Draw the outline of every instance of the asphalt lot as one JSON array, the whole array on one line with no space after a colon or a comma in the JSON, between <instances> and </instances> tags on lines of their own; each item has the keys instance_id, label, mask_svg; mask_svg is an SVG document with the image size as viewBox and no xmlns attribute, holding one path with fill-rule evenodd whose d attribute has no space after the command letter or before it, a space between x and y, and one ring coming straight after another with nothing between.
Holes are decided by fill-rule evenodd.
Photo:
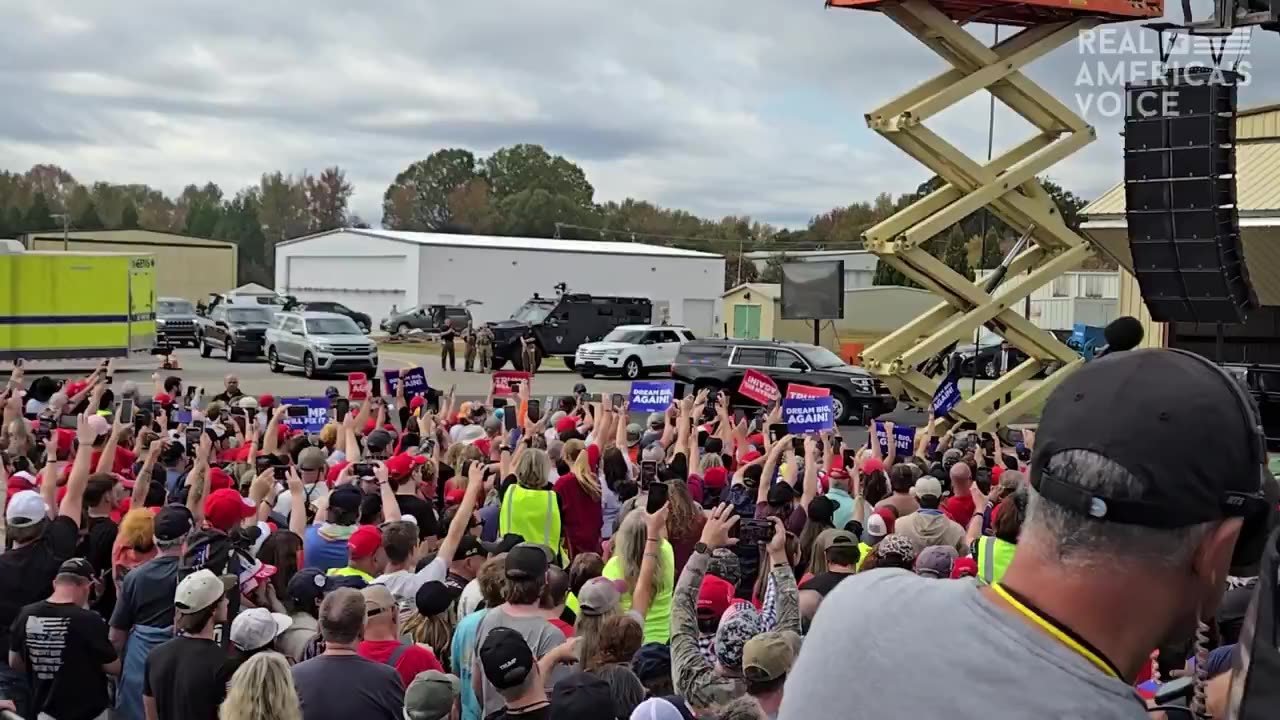
<instances>
[{"instance_id":1,"label":"asphalt lot","mask_svg":"<svg viewBox=\"0 0 1280 720\"><path fill-rule=\"evenodd\" d=\"M194 384L203 387L211 394L219 392L227 375L232 373L239 378L242 390L255 396L267 393L277 396L322 396L327 386L334 386L346 394L346 381L344 375L309 381L297 370L274 375L264 362L229 362L219 357L201 358L197 350L185 349L175 353L181 366L181 370L159 370L162 376L177 375L188 385ZM444 391L456 385L456 395L463 400L484 399L489 394L490 380L486 374L440 370L439 356L392 350L385 347L380 351L380 372L418 366L425 368L429 385ZM575 384L584 383L590 392L611 393L627 393L630 382L596 377L586 381L575 373L564 369L540 371L533 380L534 396L571 395ZM151 375L160 365L135 362L118 369L116 383L131 381L144 385L151 383ZM33 365L27 369L28 379L44 374L62 378L83 376L88 369L53 365ZM922 425L926 419L924 414L909 408L901 408L882 417L899 424ZM845 426L840 430L847 443L865 443L865 427Z\"/></svg>"}]
</instances>

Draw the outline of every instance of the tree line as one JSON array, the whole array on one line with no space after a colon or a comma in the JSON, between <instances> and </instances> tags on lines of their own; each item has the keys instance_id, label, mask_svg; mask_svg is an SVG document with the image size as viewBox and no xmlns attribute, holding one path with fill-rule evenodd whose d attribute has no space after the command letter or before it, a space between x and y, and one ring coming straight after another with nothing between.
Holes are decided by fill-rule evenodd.
<instances>
[{"instance_id":1,"label":"tree line","mask_svg":"<svg viewBox=\"0 0 1280 720\"><path fill-rule=\"evenodd\" d=\"M711 219L637 199L596 202L593 187L580 166L535 144L520 144L499 149L485 158L461 148L441 149L403 169L384 192L382 225L387 229L661 244L722 254L726 257L725 287L752 281L777 282L786 253L812 249L858 249L862 232L938 186L937 178L897 197L884 193L869 202L856 202L815 215L803 229L781 229L743 215ZM264 173L258 182L227 195L215 182L188 185L174 198L146 184L82 183L57 165L41 164L22 172L0 171L0 237L60 229L64 213L69 227L76 230L139 228L236 242L240 256L239 281L273 285L274 245L284 239L341 227L369 227L348 208L353 189L342 167L329 167L317 174ZM998 219L977 213L929 241L932 251L957 270L971 277L975 268L994 266L1017 236ZM1084 201L1053 183L1044 181L1068 223L1075 227ZM771 258L762 272L749 262L739 262L740 252L767 251ZM883 262L877 273L877 284L909 284Z\"/></svg>"}]
</instances>

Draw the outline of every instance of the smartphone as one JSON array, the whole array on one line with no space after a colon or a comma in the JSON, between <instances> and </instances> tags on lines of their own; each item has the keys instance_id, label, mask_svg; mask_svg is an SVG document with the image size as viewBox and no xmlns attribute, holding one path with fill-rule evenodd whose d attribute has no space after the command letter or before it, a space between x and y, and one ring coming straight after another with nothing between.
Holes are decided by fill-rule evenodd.
<instances>
[{"instance_id":1,"label":"smartphone","mask_svg":"<svg viewBox=\"0 0 1280 720\"><path fill-rule=\"evenodd\" d=\"M503 419L504 428L509 431L516 429L518 420L517 413L514 408L508 408L510 409L504 410Z\"/></svg>"},{"instance_id":2,"label":"smartphone","mask_svg":"<svg viewBox=\"0 0 1280 720\"><path fill-rule=\"evenodd\" d=\"M773 523L768 519L741 518L737 527L740 544L749 545L766 545L772 537L773 531Z\"/></svg>"},{"instance_id":3,"label":"smartphone","mask_svg":"<svg viewBox=\"0 0 1280 720\"><path fill-rule=\"evenodd\" d=\"M284 465L273 465L273 473L274 479L278 482L287 482L288 466Z\"/></svg>"},{"instance_id":4,"label":"smartphone","mask_svg":"<svg viewBox=\"0 0 1280 720\"><path fill-rule=\"evenodd\" d=\"M334 398L332 402L333 416L336 421L341 422L350 414L350 401L346 398Z\"/></svg>"},{"instance_id":5,"label":"smartphone","mask_svg":"<svg viewBox=\"0 0 1280 720\"><path fill-rule=\"evenodd\" d=\"M647 487L657 479L657 463L653 461L643 461L641 464L640 481L641 487Z\"/></svg>"},{"instance_id":6,"label":"smartphone","mask_svg":"<svg viewBox=\"0 0 1280 720\"><path fill-rule=\"evenodd\" d=\"M254 459L255 471L257 473L262 473L268 468L276 465L276 459L270 455L259 455Z\"/></svg>"},{"instance_id":7,"label":"smartphone","mask_svg":"<svg viewBox=\"0 0 1280 720\"><path fill-rule=\"evenodd\" d=\"M522 440L522 431L519 427L510 429L510 435L509 446L513 448Z\"/></svg>"},{"instance_id":8,"label":"smartphone","mask_svg":"<svg viewBox=\"0 0 1280 720\"><path fill-rule=\"evenodd\" d=\"M650 514L658 512L667 503L669 494L669 487L666 482L651 482L648 488L646 511Z\"/></svg>"},{"instance_id":9,"label":"smartphone","mask_svg":"<svg viewBox=\"0 0 1280 720\"><path fill-rule=\"evenodd\" d=\"M495 397L492 402L492 406L494 409L503 408L507 407L507 402L505 398L499 397Z\"/></svg>"},{"instance_id":10,"label":"smartphone","mask_svg":"<svg viewBox=\"0 0 1280 720\"><path fill-rule=\"evenodd\" d=\"M358 477L372 477L375 473L375 466L371 463L357 463L353 465L352 474Z\"/></svg>"},{"instance_id":11,"label":"smartphone","mask_svg":"<svg viewBox=\"0 0 1280 720\"><path fill-rule=\"evenodd\" d=\"M292 418L299 418L308 416L309 409L306 406L292 405L287 408L286 416Z\"/></svg>"},{"instance_id":12,"label":"smartphone","mask_svg":"<svg viewBox=\"0 0 1280 720\"><path fill-rule=\"evenodd\" d=\"M626 396L620 393L614 393L611 398L612 408L621 408L626 401Z\"/></svg>"},{"instance_id":13,"label":"smartphone","mask_svg":"<svg viewBox=\"0 0 1280 720\"><path fill-rule=\"evenodd\" d=\"M536 423L541 419L541 406L540 401L531 399L527 404L527 415L529 420Z\"/></svg>"},{"instance_id":14,"label":"smartphone","mask_svg":"<svg viewBox=\"0 0 1280 720\"><path fill-rule=\"evenodd\" d=\"M518 394L520 390L521 385L521 381L513 379L508 381L508 388L512 394Z\"/></svg>"},{"instance_id":15,"label":"smartphone","mask_svg":"<svg viewBox=\"0 0 1280 720\"><path fill-rule=\"evenodd\" d=\"M585 396L585 401L591 403L598 403L602 402L603 398L603 393L591 393Z\"/></svg>"},{"instance_id":16,"label":"smartphone","mask_svg":"<svg viewBox=\"0 0 1280 720\"><path fill-rule=\"evenodd\" d=\"M238 428L240 433L242 434L247 432L247 426L248 416L241 414L232 414L232 420Z\"/></svg>"},{"instance_id":17,"label":"smartphone","mask_svg":"<svg viewBox=\"0 0 1280 720\"><path fill-rule=\"evenodd\" d=\"M857 450L852 448L847 448L842 451L844 465L844 469L848 472L853 473L855 463L856 465Z\"/></svg>"},{"instance_id":18,"label":"smartphone","mask_svg":"<svg viewBox=\"0 0 1280 720\"><path fill-rule=\"evenodd\" d=\"M57 427L61 429L77 429L78 425L77 418L79 417L75 415L61 415L57 421Z\"/></svg>"},{"instance_id":19,"label":"smartphone","mask_svg":"<svg viewBox=\"0 0 1280 720\"><path fill-rule=\"evenodd\" d=\"M769 437L771 442L777 442L787 435L789 432L788 426L784 423L776 423L768 425Z\"/></svg>"},{"instance_id":20,"label":"smartphone","mask_svg":"<svg viewBox=\"0 0 1280 720\"><path fill-rule=\"evenodd\" d=\"M792 438L792 449L795 454L803 457L805 450L805 438L797 436Z\"/></svg>"},{"instance_id":21,"label":"smartphone","mask_svg":"<svg viewBox=\"0 0 1280 720\"><path fill-rule=\"evenodd\" d=\"M132 422L134 414L134 401L131 399L123 399L118 406L117 416L120 423L127 424Z\"/></svg>"},{"instance_id":22,"label":"smartphone","mask_svg":"<svg viewBox=\"0 0 1280 720\"><path fill-rule=\"evenodd\" d=\"M682 399L685 395L685 384L678 382L674 384L673 399L678 400Z\"/></svg>"},{"instance_id":23,"label":"smartphone","mask_svg":"<svg viewBox=\"0 0 1280 720\"><path fill-rule=\"evenodd\" d=\"M381 378L374 377L369 380L370 386L370 393L371 397L381 397L382 394L381 389Z\"/></svg>"}]
</instances>

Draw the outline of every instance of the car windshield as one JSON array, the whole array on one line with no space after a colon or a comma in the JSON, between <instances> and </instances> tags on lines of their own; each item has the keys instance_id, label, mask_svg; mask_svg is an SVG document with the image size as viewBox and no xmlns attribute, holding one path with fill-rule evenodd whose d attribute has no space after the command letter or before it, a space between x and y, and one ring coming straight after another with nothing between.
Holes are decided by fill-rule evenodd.
<instances>
[{"instance_id":1,"label":"car windshield","mask_svg":"<svg viewBox=\"0 0 1280 720\"><path fill-rule=\"evenodd\" d=\"M979 334L979 346L984 347L1001 344L1004 340L1000 335L983 326Z\"/></svg>"},{"instance_id":2,"label":"car windshield","mask_svg":"<svg viewBox=\"0 0 1280 720\"><path fill-rule=\"evenodd\" d=\"M553 308L552 304L529 302L520 307L512 316L511 319L533 325L542 323L550 313Z\"/></svg>"},{"instance_id":3,"label":"car windshield","mask_svg":"<svg viewBox=\"0 0 1280 720\"><path fill-rule=\"evenodd\" d=\"M229 308L227 311L227 317L230 322L237 323L260 323L265 324L270 322L272 318L271 312L264 308L248 307L242 308Z\"/></svg>"},{"instance_id":4,"label":"car windshield","mask_svg":"<svg viewBox=\"0 0 1280 720\"><path fill-rule=\"evenodd\" d=\"M847 364L837 355L831 351L825 348L814 346L810 346L799 350L805 359L815 368L823 369L843 367Z\"/></svg>"},{"instance_id":5,"label":"car windshield","mask_svg":"<svg viewBox=\"0 0 1280 720\"><path fill-rule=\"evenodd\" d=\"M162 300L157 302L157 312L163 315L194 314L194 308L190 302L184 300L170 301Z\"/></svg>"},{"instance_id":6,"label":"car windshield","mask_svg":"<svg viewBox=\"0 0 1280 720\"><path fill-rule=\"evenodd\" d=\"M324 318L308 319L306 323L307 333L315 335L359 335L363 334L353 321L346 317L337 317L333 318Z\"/></svg>"},{"instance_id":7,"label":"car windshield","mask_svg":"<svg viewBox=\"0 0 1280 720\"><path fill-rule=\"evenodd\" d=\"M645 332L644 330L621 328L612 329L603 339L604 342L612 342L632 344L639 343L643 337Z\"/></svg>"}]
</instances>

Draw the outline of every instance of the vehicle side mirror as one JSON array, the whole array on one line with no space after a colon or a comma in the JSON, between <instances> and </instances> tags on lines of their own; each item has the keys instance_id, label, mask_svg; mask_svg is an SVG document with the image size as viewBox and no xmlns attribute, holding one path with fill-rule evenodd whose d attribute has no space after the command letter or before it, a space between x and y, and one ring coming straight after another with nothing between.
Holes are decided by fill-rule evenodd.
<instances>
[{"instance_id":1,"label":"vehicle side mirror","mask_svg":"<svg viewBox=\"0 0 1280 720\"><path fill-rule=\"evenodd\" d=\"M298 329L295 329L290 331L291 334L297 336L302 336L304 335L303 331Z\"/></svg>"},{"instance_id":2,"label":"vehicle side mirror","mask_svg":"<svg viewBox=\"0 0 1280 720\"><path fill-rule=\"evenodd\" d=\"M551 317L553 318L549 318L547 324L552 327L557 327L559 323L556 319L557 318Z\"/></svg>"},{"instance_id":3,"label":"vehicle side mirror","mask_svg":"<svg viewBox=\"0 0 1280 720\"><path fill-rule=\"evenodd\" d=\"M215 324L219 327L227 327L227 323L224 321L219 320Z\"/></svg>"},{"instance_id":4,"label":"vehicle side mirror","mask_svg":"<svg viewBox=\"0 0 1280 720\"><path fill-rule=\"evenodd\" d=\"M800 370L802 371L807 369L804 363L798 360L791 363L789 367L795 370Z\"/></svg>"}]
</instances>

